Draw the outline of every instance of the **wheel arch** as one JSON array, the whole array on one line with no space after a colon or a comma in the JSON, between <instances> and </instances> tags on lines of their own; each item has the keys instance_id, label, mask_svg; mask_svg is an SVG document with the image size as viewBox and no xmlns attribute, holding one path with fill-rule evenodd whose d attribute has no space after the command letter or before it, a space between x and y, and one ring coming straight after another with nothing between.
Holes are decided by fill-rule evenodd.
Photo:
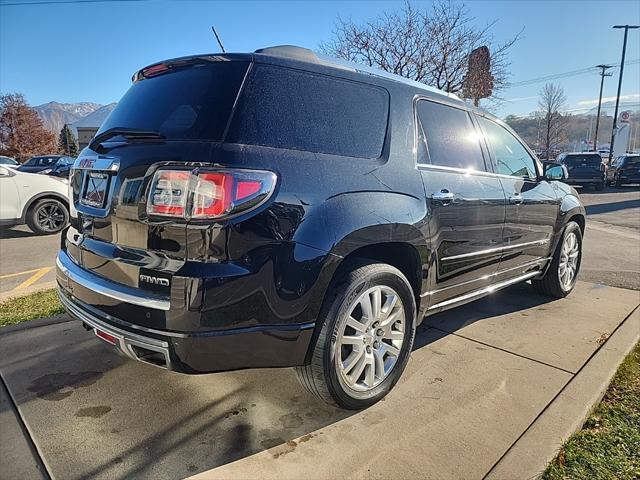
<instances>
[{"instance_id":1,"label":"wheel arch","mask_svg":"<svg viewBox=\"0 0 640 480\"><path fill-rule=\"evenodd\" d=\"M20 223L25 223L27 215L36 203L42 200L50 199L54 199L60 201L69 209L69 203L68 198L61 194L57 192L49 191L45 191L33 196L24 206L20 220Z\"/></svg>"}]
</instances>

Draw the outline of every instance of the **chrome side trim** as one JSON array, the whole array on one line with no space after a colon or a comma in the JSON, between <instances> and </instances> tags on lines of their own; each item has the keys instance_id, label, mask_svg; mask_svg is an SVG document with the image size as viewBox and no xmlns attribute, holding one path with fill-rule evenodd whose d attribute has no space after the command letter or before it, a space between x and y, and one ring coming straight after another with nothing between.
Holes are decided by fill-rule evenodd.
<instances>
[{"instance_id":1,"label":"chrome side trim","mask_svg":"<svg viewBox=\"0 0 640 480\"><path fill-rule=\"evenodd\" d=\"M161 368L171 369L171 360L169 352L169 346L167 342L125 331L111 325L105 323L78 307L62 293L59 288L58 293L59 299L68 312L87 325L95 330L104 332L114 337L117 341L117 347L127 356L134 360L140 361ZM162 354L165 359L165 363L166 367L157 365L151 362L146 361L135 352L133 346L136 346Z\"/></svg>"},{"instance_id":2,"label":"chrome side trim","mask_svg":"<svg viewBox=\"0 0 640 480\"><path fill-rule=\"evenodd\" d=\"M68 278L86 288L108 297L116 300L149 308L166 311L170 310L170 300L165 297L160 297L147 292L143 293L137 289L116 284L101 278L83 269L74 263L65 252L60 251L56 259L56 264L59 270Z\"/></svg>"},{"instance_id":3,"label":"chrome side trim","mask_svg":"<svg viewBox=\"0 0 640 480\"><path fill-rule=\"evenodd\" d=\"M515 270L525 269L539 265L551 260L553 258L549 256L541 258L513 267L503 270L498 271L494 273L460 283L447 287L423 293L419 296L424 297L444 292L444 291L448 290L480 281L494 278ZM542 273L541 271L537 271L538 273Z\"/></svg>"},{"instance_id":4,"label":"chrome side trim","mask_svg":"<svg viewBox=\"0 0 640 480\"><path fill-rule=\"evenodd\" d=\"M523 247L534 246L538 246L545 245L549 243L550 239L544 239L540 240L498 247L488 249L479 251L445 257L442 258L441 261L453 260L457 259L466 258L483 255L501 252L519 248Z\"/></svg>"},{"instance_id":5,"label":"chrome side trim","mask_svg":"<svg viewBox=\"0 0 640 480\"><path fill-rule=\"evenodd\" d=\"M537 275L541 272L537 271L533 271L517 277L497 283L452 299L444 301L429 307L428 311L450 306L468 301L473 299L493 292L519 282L524 281Z\"/></svg>"}]
</instances>

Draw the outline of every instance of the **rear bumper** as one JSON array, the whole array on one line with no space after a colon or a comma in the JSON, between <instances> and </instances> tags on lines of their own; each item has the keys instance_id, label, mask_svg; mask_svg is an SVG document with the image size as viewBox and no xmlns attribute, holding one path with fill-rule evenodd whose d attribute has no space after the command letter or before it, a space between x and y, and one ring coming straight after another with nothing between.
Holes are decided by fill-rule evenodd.
<instances>
[{"instance_id":1,"label":"rear bumper","mask_svg":"<svg viewBox=\"0 0 640 480\"><path fill-rule=\"evenodd\" d=\"M132 311L136 313L144 307L179 315L170 299L151 295L147 292L116 284L90 273L74 263L65 252L60 251L57 261L57 274L58 292L62 303L69 314L79 320L95 332L102 332L113 338L114 347L130 358L174 371L197 374L250 368L299 366L303 364L313 335L315 322L281 325L262 325L233 329L187 332L152 328L131 322L136 316L125 319L114 316L109 308L114 302L119 304L118 312ZM90 298L90 304L82 298Z\"/></svg>"},{"instance_id":2,"label":"rear bumper","mask_svg":"<svg viewBox=\"0 0 640 480\"><path fill-rule=\"evenodd\" d=\"M593 177L576 177L572 178L570 177L567 179L563 180L563 182L572 185L587 185L604 183L604 176L595 176Z\"/></svg>"}]
</instances>

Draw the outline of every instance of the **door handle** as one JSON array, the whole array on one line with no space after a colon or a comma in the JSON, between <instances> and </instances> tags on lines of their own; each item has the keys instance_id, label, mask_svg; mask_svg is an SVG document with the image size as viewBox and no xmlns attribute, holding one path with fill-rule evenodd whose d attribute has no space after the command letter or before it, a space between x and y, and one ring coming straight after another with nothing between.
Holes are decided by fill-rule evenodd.
<instances>
[{"instance_id":1,"label":"door handle","mask_svg":"<svg viewBox=\"0 0 640 480\"><path fill-rule=\"evenodd\" d=\"M514 193L513 195L509 197L509 203L514 204L518 204L516 205L522 204L524 199L520 193Z\"/></svg>"},{"instance_id":2,"label":"door handle","mask_svg":"<svg viewBox=\"0 0 640 480\"><path fill-rule=\"evenodd\" d=\"M432 194L431 197L432 200L444 203L446 205L453 201L455 198L455 194L444 188L439 191Z\"/></svg>"}]
</instances>

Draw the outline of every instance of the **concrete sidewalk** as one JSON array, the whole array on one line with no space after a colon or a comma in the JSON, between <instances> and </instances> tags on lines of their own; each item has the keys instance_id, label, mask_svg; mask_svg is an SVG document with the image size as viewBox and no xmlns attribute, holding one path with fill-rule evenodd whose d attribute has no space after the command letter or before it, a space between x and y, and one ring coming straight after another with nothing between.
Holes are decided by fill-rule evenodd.
<instances>
[{"instance_id":1,"label":"concrete sidewalk","mask_svg":"<svg viewBox=\"0 0 640 480\"><path fill-rule=\"evenodd\" d=\"M175 374L121 358L73 321L0 334L0 372L53 478L181 478L200 473L196 478L384 478L392 477L449 478L524 478L538 473L563 439L576 428L607 385L613 372L640 333L639 314L630 315L640 302L640 292L580 282L570 298L554 301L532 293L528 285L519 285L460 308L429 318L420 330L411 360L398 386L385 400L361 413L346 412L329 407L303 392L291 370L256 370L193 377Z\"/></svg>"}]
</instances>

